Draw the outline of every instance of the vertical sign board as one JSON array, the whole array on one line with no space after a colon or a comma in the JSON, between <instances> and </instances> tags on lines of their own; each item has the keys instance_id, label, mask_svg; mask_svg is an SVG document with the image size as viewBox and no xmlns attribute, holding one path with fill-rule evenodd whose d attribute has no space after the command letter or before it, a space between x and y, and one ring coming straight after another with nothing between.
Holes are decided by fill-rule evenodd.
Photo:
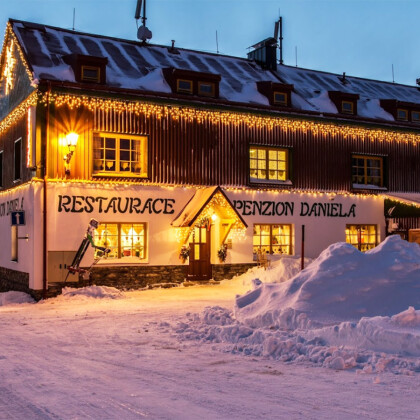
<instances>
[{"instance_id":1,"label":"vertical sign board","mask_svg":"<svg viewBox=\"0 0 420 420\"><path fill-rule=\"evenodd\" d=\"M11 225L14 226L21 226L26 224L25 217L25 211L13 211L15 212L11 212Z\"/></svg>"}]
</instances>

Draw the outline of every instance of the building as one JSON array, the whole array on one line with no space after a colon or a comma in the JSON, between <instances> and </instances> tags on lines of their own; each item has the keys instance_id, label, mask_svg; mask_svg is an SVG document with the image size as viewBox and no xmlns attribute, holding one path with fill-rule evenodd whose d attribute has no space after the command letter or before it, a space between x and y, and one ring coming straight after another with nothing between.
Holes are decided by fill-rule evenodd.
<instances>
[{"instance_id":1,"label":"building","mask_svg":"<svg viewBox=\"0 0 420 420\"><path fill-rule=\"evenodd\" d=\"M418 239L420 190L420 88L280 65L276 61L276 40L271 37L254 46L247 59L100 36L10 19L7 27L0 59L0 230L3 244L0 256L0 288L28 291L38 297L55 291L63 282L91 217L101 222L94 240L112 251L92 269L92 282L120 287L144 287L149 284L226 278L247 270L262 254L274 259L286 255L316 256L329 244L344 240L364 251L377 245L387 234L397 232L413 240ZM81 264L86 267L95 260L92 247ZM71 275L70 282L84 281Z\"/></svg>"}]
</instances>

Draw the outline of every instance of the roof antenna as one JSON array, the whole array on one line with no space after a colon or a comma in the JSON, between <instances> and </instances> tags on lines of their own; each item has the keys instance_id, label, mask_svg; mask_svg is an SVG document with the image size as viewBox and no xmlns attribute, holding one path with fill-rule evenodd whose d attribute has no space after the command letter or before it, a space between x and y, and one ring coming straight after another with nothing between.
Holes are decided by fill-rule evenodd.
<instances>
[{"instance_id":1,"label":"roof antenna","mask_svg":"<svg viewBox=\"0 0 420 420\"><path fill-rule=\"evenodd\" d=\"M394 66L392 63L392 83L395 83L394 74Z\"/></svg>"},{"instance_id":2,"label":"roof antenna","mask_svg":"<svg viewBox=\"0 0 420 420\"><path fill-rule=\"evenodd\" d=\"M75 31L75 7L73 10L73 25L72 30Z\"/></svg>"},{"instance_id":3,"label":"roof antenna","mask_svg":"<svg viewBox=\"0 0 420 420\"><path fill-rule=\"evenodd\" d=\"M279 17L279 20L275 22L274 37L277 40L275 41L279 40L280 61L281 66L283 63L283 30L282 17Z\"/></svg>"},{"instance_id":4,"label":"roof antenna","mask_svg":"<svg viewBox=\"0 0 420 420\"><path fill-rule=\"evenodd\" d=\"M140 19L142 4L143 6L143 11L141 21L142 19L142 24L138 29L137 34L137 38L145 43L146 41L151 39L152 37L152 33L146 26L146 19L147 21L146 12L146 0L142 1L143 0L137 0L137 5L135 15L136 22L137 21ZM137 22L137 26L138 26L138 22Z\"/></svg>"},{"instance_id":5,"label":"roof antenna","mask_svg":"<svg viewBox=\"0 0 420 420\"><path fill-rule=\"evenodd\" d=\"M218 33L216 29L216 46L217 54L219 54L218 41Z\"/></svg>"},{"instance_id":6,"label":"roof antenna","mask_svg":"<svg viewBox=\"0 0 420 420\"><path fill-rule=\"evenodd\" d=\"M296 67L298 67L298 57L297 59L298 55L297 50L297 46L295 46L295 59Z\"/></svg>"}]
</instances>

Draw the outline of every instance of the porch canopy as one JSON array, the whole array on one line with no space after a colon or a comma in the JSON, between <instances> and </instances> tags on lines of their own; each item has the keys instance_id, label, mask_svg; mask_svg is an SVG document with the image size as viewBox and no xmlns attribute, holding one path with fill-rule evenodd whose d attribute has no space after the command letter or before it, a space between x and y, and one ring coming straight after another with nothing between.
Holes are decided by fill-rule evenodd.
<instances>
[{"instance_id":1,"label":"porch canopy","mask_svg":"<svg viewBox=\"0 0 420 420\"><path fill-rule=\"evenodd\" d=\"M173 227L182 228L190 228L196 225L202 225L211 222L215 216L223 220L230 221L231 227L239 229L246 229L247 225L241 216L234 207L219 185L205 188L198 189L176 218L171 223Z\"/></svg>"},{"instance_id":2,"label":"porch canopy","mask_svg":"<svg viewBox=\"0 0 420 420\"><path fill-rule=\"evenodd\" d=\"M400 202L404 204L414 206L420 208L420 193L401 193L397 192L399 193L391 193L383 194L383 197L387 199Z\"/></svg>"}]
</instances>

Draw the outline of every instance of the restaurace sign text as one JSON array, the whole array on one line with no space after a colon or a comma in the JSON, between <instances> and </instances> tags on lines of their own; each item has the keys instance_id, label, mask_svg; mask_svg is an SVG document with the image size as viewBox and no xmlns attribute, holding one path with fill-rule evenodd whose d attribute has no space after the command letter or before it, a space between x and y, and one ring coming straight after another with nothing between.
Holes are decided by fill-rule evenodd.
<instances>
[{"instance_id":1,"label":"restaurace sign text","mask_svg":"<svg viewBox=\"0 0 420 420\"><path fill-rule=\"evenodd\" d=\"M173 206L175 203L175 199L161 198L151 198L141 199L137 197L99 197L75 195L76 196L63 195L59 195L58 208L58 212L84 213L109 213L150 214L174 214Z\"/></svg>"}]
</instances>

